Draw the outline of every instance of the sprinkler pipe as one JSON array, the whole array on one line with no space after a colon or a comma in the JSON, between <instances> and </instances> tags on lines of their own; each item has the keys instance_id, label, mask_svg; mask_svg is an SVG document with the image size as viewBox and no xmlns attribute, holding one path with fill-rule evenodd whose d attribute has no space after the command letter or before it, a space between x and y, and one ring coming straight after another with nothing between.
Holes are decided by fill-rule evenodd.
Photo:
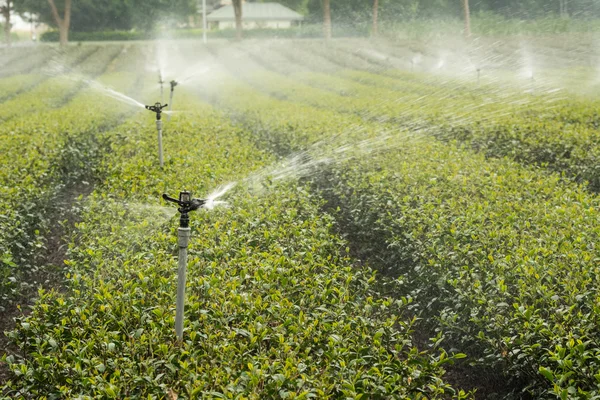
<instances>
[{"instance_id":1,"label":"sprinkler pipe","mask_svg":"<svg viewBox=\"0 0 600 400\"><path fill-rule=\"evenodd\" d=\"M160 94L161 98L160 99L162 104L164 101L164 90L163 86L165 82L164 82L160 68L158 72L159 74L159 80L158 82L160 86Z\"/></svg>"},{"instance_id":2,"label":"sprinkler pipe","mask_svg":"<svg viewBox=\"0 0 600 400\"><path fill-rule=\"evenodd\" d=\"M207 13L206 0L202 0L202 6L203 12L202 10L203 18L203 43L206 44L207 42Z\"/></svg>"},{"instance_id":3,"label":"sprinkler pipe","mask_svg":"<svg viewBox=\"0 0 600 400\"><path fill-rule=\"evenodd\" d=\"M190 191L181 191L178 199L173 198L163 193L163 200L174 203L178 205L178 210L180 213L180 221L178 231L178 246L179 250L178 259L178 278L176 304L175 330L178 341L183 341L183 331L185 296L186 275L187 263L187 250L191 234L191 230L189 226L189 212L194 211L204 206L208 202L204 199L193 199Z\"/></svg>"},{"instance_id":4,"label":"sprinkler pipe","mask_svg":"<svg viewBox=\"0 0 600 400\"><path fill-rule=\"evenodd\" d=\"M170 83L170 87L171 87L170 91L169 110L170 111L172 111L173 98L174 94L174 89L178 84L178 82L174 80L173 79ZM172 114L168 114L167 119L169 122Z\"/></svg>"},{"instance_id":5,"label":"sprinkler pipe","mask_svg":"<svg viewBox=\"0 0 600 400\"><path fill-rule=\"evenodd\" d=\"M151 106L146 105L145 108L148 110L156 113L156 125L158 137L158 143L159 157L160 167L162 168L164 164L163 159L162 135L162 123L161 116L163 108L167 107L167 104L161 105L161 103L155 103L155 105Z\"/></svg>"}]
</instances>

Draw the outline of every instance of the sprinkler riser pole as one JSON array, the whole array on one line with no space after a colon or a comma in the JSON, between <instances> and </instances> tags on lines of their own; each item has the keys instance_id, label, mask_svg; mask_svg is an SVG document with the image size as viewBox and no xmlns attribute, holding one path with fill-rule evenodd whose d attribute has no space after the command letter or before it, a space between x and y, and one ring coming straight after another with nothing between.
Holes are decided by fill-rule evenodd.
<instances>
[{"instance_id":1,"label":"sprinkler riser pole","mask_svg":"<svg viewBox=\"0 0 600 400\"><path fill-rule=\"evenodd\" d=\"M177 339L181 342L183 339L183 326L185 298L186 273L187 263L187 249L191 235L191 231L189 226L190 220L188 213L203 207L209 201L205 199L194 199L189 191L181 191L179 195L179 199L173 198L164 193L162 197L165 201L174 203L179 206L178 210L180 213L180 222L178 230L178 245L179 249L178 266L178 282L176 304L176 310L175 327Z\"/></svg>"},{"instance_id":2,"label":"sprinkler riser pole","mask_svg":"<svg viewBox=\"0 0 600 400\"><path fill-rule=\"evenodd\" d=\"M207 42L207 25L206 4L206 0L204 0L202 1L203 13L203 43L206 44Z\"/></svg>"},{"instance_id":3,"label":"sprinkler riser pole","mask_svg":"<svg viewBox=\"0 0 600 400\"><path fill-rule=\"evenodd\" d=\"M162 120L156 120L156 124L158 135L158 143L159 159L160 167L162 168L164 164L163 160L163 156L162 135Z\"/></svg>"},{"instance_id":4,"label":"sprinkler riser pole","mask_svg":"<svg viewBox=\"0 0 600 400\"><path fill-rule=\"evenodd\" d=\"M169 112L173 111L172 110L173 100L174 93L174 89L172 86L170 93L169 108ZM170 112L167 116L167 121L170 121L171 117L171 113Z\"/></svg>"},{"instance_id":5,"label":"sprinkler riser pole","mask_svg":"<svg viewBox=\"0 0 600 400\"><path fill-rule=\"evenodd\" d=\"M178 263L178 280L176 304L176 314L175 325L177 340L182 341L183 339L183 322L184 318L185 296L186 275L187 263L187 250L191 233L191 229L188 227L178 227L178 244L179 248Z\"/></svg>"}]
</instances>

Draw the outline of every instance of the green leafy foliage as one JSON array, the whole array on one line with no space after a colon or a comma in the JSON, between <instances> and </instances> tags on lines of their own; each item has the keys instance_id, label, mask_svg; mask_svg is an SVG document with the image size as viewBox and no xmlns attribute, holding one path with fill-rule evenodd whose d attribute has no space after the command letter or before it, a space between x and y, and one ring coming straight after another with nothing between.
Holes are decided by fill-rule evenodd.
<instances>
[{"instance_id":1,"label":"green leafy foliage","mask_svg":"<svg viewBox=\"0 0 600 400\"><path fill-rule=\"evenodd\" d=\"M98 132L107 129L121 120L127 111L117 101L99 101L98 92L89 89L80 81L71 81L59 78L51 78L27 92L4 103L0 116L6 120L0 129L0 147L3 157L0 167L0 201L3 211L0 221L0 297L2 310L20 296L23 286L31 285L40 267L38 259L45 246L44 234L52 224L61 223L52 219L55 202L68 187L83 182L92 183L96 176L94 164L98 161L104 145L97 136ZM116 60L122 49L116 46L112 48L76 50L73 54L76 58L81 54L95 53L93 58L80 66L82 72L92 73L102 71L112 66L122 70L118 72L111 71L98 80L105 84L114 84L124 89L135 90L135 75L126 69L136 67L129 57L139 54L136 50ZM56 104L48 104L49 99Z\"/></svg>"},{"instance_id":2,"label":"green leafy foliage","mask_svg":"<svg viewBox=\"0 0 600 400\"><path fill-rule=\"evenodd\" d=\"M145 114L101 134L101 140L111 143L111 151L105 153L98 174L105 177L90 197L69 247L69 287L65 293L42 293L31 315L21 319L11 337L26 356L6 358L13 375L4 392L15 398L32 395L103 398L165 397L169 392L185 398L336 398L387 397L420 399L466 397L443 381L444 367L459 358L438 348L418 349L411 338L414 320L408 312L409 298L388 298L377 293L373 272L355 270L343 241L332 232L332 219L319 213L320 201L297 183L277 188L262 196L233 195L231 207L193 215L194 236L190 245L184 342L175 341L173 329L176 276L176 224L169 209L154 206L162 192L188 188L200 195L231 179L236 179L272 160L270 155L255 148L244 131L207 106L178 91L182 114L174 115L164 136L165 170L158 169L151 115Z\"/></svg>"}]
</instances>

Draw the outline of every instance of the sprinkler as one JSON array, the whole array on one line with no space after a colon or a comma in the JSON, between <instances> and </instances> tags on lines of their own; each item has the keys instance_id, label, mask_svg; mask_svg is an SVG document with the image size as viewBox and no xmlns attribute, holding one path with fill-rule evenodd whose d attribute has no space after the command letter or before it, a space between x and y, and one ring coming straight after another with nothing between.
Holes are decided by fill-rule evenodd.
<instances>
[{"instance_id":1,"label":"sprinkler","mask_svg":"<svg viewBox=\"0 0 600 400\"><path fill-rule=\"evenodd\" d=\"M535 72L531 71L530 76L531 94L534 95L536 90L536 82L535 78L534 73Z\"/></svg>"},{"instance_id":2,"label":"sprinkler","mask_svg":"<svg viewBox=\"0 0 600 400\"><path fill-rule=\"evenodd\" d=\"M183 321L184 315L185 293L187 258L187 249L191 232L189 225L189 212L197 210L205 205L208 200L202 199L194 199L189 191L181 191L178 199L173 198L164 193L162 197L166 201L173 202L179 206L178 211L181 213L178 231L178 245L179 249L178 266L178 280L176 304L176 312L175 327L177 338L181 342L183 338Z\"/></svg>"},{"instance_id":3,"label":"sprinkler","mask_svg":"<svg viewBox=\"0 0 600 400\"><path fill-rule=\"evenodd\" d=\"M477 68L477 83L479 86L480 82L481 68Z\"/></svg>"},{"instance_id":4,"label":"sprinkler","mask_svg":"<svg viewBox=\"0 0 600 400\"><path fill-rule=\"evenodd\" d=\"M161 103L164 102L164 93L163 84L165 83L163 79L162 74L159 68L158 72L159 76L159 80L158 82L160 86L161 99Z\"/></svg>"},{"instance_id":5,"label":"sprinkler","mask_svg":"<svg viewBox=\"0 0 600 400\"><path fill-rule=\"evenodd\" d=\"M174 94L174 89L178 84L178 82L174 80L173 79L170 83L171 90L170 91L169 112L170 111L172 111L173 98ZM167 117L167 120L170 120L171 116L170 113Z\"/></svg>"},{"instance_id":6,"label":"sprinkler","mask_svg":"<svg viewBox=\"0 0 600 400\"><path fill-rule=\"evenodd\" d=\"M167 104L161 105L161 103L155 103L155 105L151 106L146 105L145 108L151 111L156 113L156 126L158 134L158 141L159 157L160 167L163 168L163 160L162 137L162 123L161 116L163 108L167 107Z\"/></svg>"}]
</instances>

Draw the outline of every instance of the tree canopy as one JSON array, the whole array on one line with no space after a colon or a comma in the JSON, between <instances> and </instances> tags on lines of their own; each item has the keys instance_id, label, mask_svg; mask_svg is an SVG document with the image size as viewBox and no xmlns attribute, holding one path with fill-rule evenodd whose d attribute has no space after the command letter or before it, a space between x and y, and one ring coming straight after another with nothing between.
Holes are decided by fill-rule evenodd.
<instances>
[{"instance_id":1,"label":"tree canopy","mask_svg":"<svg viewBox=\"0 0 600 400\"><path fill-rule=\"evenodd\" d=\"M102 30L127 30L135 28L147 31L151 30L159 23L173 24L178 21L184 21L187 16L195 14L198 0L77 0L72 2L71 30L78 32ZM491 12L513 18L536 18L549 15L568 15L574 17L600 17L600 2L595 0L470 0L471 13ZM379 0L379 20L384 21L388 20L399 21L420 18L432 18L445 17L462 18L462 0ZM372 17L374 0L330 0L332 23L337 24L353 24L359 22L369 23ZM305 15L307 22L321 22L323 18L323 0L247 0L263 2L276 1ZM17 0L14 8L20 12L32 12L40 15L40 21L56 28L56 23L53 17L47 0ZM65 0L55 0L58 10L62 10Z\"/></svg>"},{"instance_id":2,"label":"tree canopy","mask_svg":"<svg viewBox=\"0 0 600 400\"><path fill-rule=\"evenodd\" d=\"M183 19L187 16L196 13L196 0L77 0L72 2L71 31L81 32L101 30L128 30L134 28L145 30L152 30L158 22L163 22L167 23ZM56 28L56 22L53 17L47 0L23 0L15 7L19 13L30 12L39 14L41 22ZM54 0L59 11L64 8L64 0Z\"/></svg>"}]
</instances>

